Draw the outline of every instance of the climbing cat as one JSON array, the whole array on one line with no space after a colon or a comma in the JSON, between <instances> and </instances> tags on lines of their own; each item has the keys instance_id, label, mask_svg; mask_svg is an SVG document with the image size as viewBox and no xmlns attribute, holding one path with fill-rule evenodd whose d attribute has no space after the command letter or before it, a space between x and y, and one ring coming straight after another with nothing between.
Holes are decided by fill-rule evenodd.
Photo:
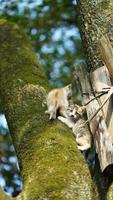
<instances>
[{"instance_id":1,"label":"climbing cat","mask_svg":"<svg viewBox=\"0 0 113 200\"><path fill-rule=\"evenodd\" d=\"M86 150L90 148L91 148L92 143L92 139L91 134L89 129L88 124L84 123L87 121L84 119L84 115L86 111L85 106L79 106L76 104L71 106L68 109L68 115L67 117L59 116L58 115L58 119L64 123L70 128L72 128L72 131L76 139L78 149L82 151Z\"/></svg>"},{"instance_id":2,"label":"climbing cat","mask_svg":"<svg viewBox=\"0 0 113 200\"><path fill-rule=\"evenodd\" d=\"M49 119L56 119L58 113L63 116L66 117L67 117L67 109L69 104L68 99L72 94L71 84L68 85L62 88L57 88L50 91L47 96L47 104L48 110L45 112L50 115Z\"/></svg>"}]
</instances>

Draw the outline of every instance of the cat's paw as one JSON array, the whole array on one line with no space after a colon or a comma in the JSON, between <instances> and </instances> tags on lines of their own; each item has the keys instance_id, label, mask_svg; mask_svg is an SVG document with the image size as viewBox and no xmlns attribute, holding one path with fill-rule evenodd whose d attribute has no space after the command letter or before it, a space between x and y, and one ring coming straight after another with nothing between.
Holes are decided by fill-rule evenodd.
<instances>
[{"instance_id":1,"label":"cat's paw","mask_svg":"<svg viewBox=\"0 0 113 200\"><path fill-rule=\"evenodd\" d=\"M65 117L59 116L58 115L57 119L63 122L64 118Z\"/></svg>"}]
</instances>

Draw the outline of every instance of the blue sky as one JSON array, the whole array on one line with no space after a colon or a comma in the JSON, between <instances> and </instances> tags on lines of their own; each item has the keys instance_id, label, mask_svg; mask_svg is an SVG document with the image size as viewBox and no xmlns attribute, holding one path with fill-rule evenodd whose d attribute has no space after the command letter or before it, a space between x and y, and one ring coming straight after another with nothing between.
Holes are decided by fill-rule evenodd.
<instances>
[{"instance_id":1,"label":"blue sky","mask_svg":"<svg viewBox=\"0 0 113 200\"><path fill-rule=\"evenodd\" d=\"M2 114L0 114L0 126L5 127L3 128L8 128L7 122L5 116Z\"/></svg>"}]
</instances>

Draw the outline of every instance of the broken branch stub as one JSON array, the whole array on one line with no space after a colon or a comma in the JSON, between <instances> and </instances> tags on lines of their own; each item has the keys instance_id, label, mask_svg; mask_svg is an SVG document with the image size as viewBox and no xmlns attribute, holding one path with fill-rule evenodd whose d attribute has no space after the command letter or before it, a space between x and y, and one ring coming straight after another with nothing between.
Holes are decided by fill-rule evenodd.
<instances>
[{"instance_id":1,"label":"broken branch stub","mask_svg":"<svg viewBox=\"0 0 113 200\"><path fill-rule=\"evenodd\" d=\"M98 113L97 111L99 110L101 104L100 99L100 98L102 99L103 97L99 97L99 103L95 97L94 92L93 90L92 92L92 86L94 89L100 91L101 91L103 87L106 87L111 86L109 81L109 85L107 80L108 79L108 77L105 79L106 81L103 83L102 88L95 86L95 82L93 81L92 80L92 85L91 87L91 85L85 71L84 72L84 68L81 68L81 70L79 70L79 78L80 78L83 91L83 92L88 94L83 96L83 104L87 105L86 106L86 108L88 120L97 112L97 113L93 119L89 122L90 129L92 133L94 142L98 156L102 173L109 165L113 164L113 153L112 136L111 136L112 134L108 131L109 127L108 128L105 121L105 117L103 112L101 109ZM100 68L94 71L91 75L91 81L92 79L94 80L94 77L96 77L95 81L97 81L97 77L95 74L98 74L98 70L100 70L101 73L103 71L104 75L106 78L106 74L105 67L104 68L104 70L102 70L103 68ZM103 79L101 81L101 76L98 77L98 78L100 77L100 82L104 80ZM105 103L103 110L104 108L105 110L106 105ZM110 101L107 101L107 105L109 102ZM104 96L105 99L105 94ZM81 78L82 76L82 80ZM84 80L83 78L84 76Z\"/></svg>"},{"instance_id":2,"label":"broken branch stub","mask_svg":"<svg viewBox=\"0 0 113 200\"><path fill-rule=\"evenodd\" d=\"M111 43L107 34L103 35L102 36L99 40L97 44L98 44L98 48L99 48L102 59L104 62L109 72L111 80L113 81L113 49Z\"/></svg>"}]
</instances>

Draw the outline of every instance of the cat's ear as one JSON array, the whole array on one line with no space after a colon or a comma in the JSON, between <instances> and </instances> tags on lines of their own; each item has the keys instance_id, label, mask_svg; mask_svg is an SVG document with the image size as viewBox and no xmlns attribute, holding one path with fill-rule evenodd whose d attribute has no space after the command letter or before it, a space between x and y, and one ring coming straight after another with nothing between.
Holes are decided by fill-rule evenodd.
<instances>
[{"instance_id":1,"label":"cat's ear","mask_svg":"<svg viewBox=\"0 0 113 200\"><path fill-rule=\"evenodd\" d=\"M72 89L72 84L68 84L70 85L65 86L66 89Z\"/></svg>"},{"instance_id":2,"label":"cat's ear","mask_svg":"<svg viewBox=\"0 0 113 200\"><path fill-rule=\"evenodd\" d=\"M66 86L65 85L65 90L68 97L71 97L72 95L72 85L70 84Z\"/></svg>"}]
</instances>

